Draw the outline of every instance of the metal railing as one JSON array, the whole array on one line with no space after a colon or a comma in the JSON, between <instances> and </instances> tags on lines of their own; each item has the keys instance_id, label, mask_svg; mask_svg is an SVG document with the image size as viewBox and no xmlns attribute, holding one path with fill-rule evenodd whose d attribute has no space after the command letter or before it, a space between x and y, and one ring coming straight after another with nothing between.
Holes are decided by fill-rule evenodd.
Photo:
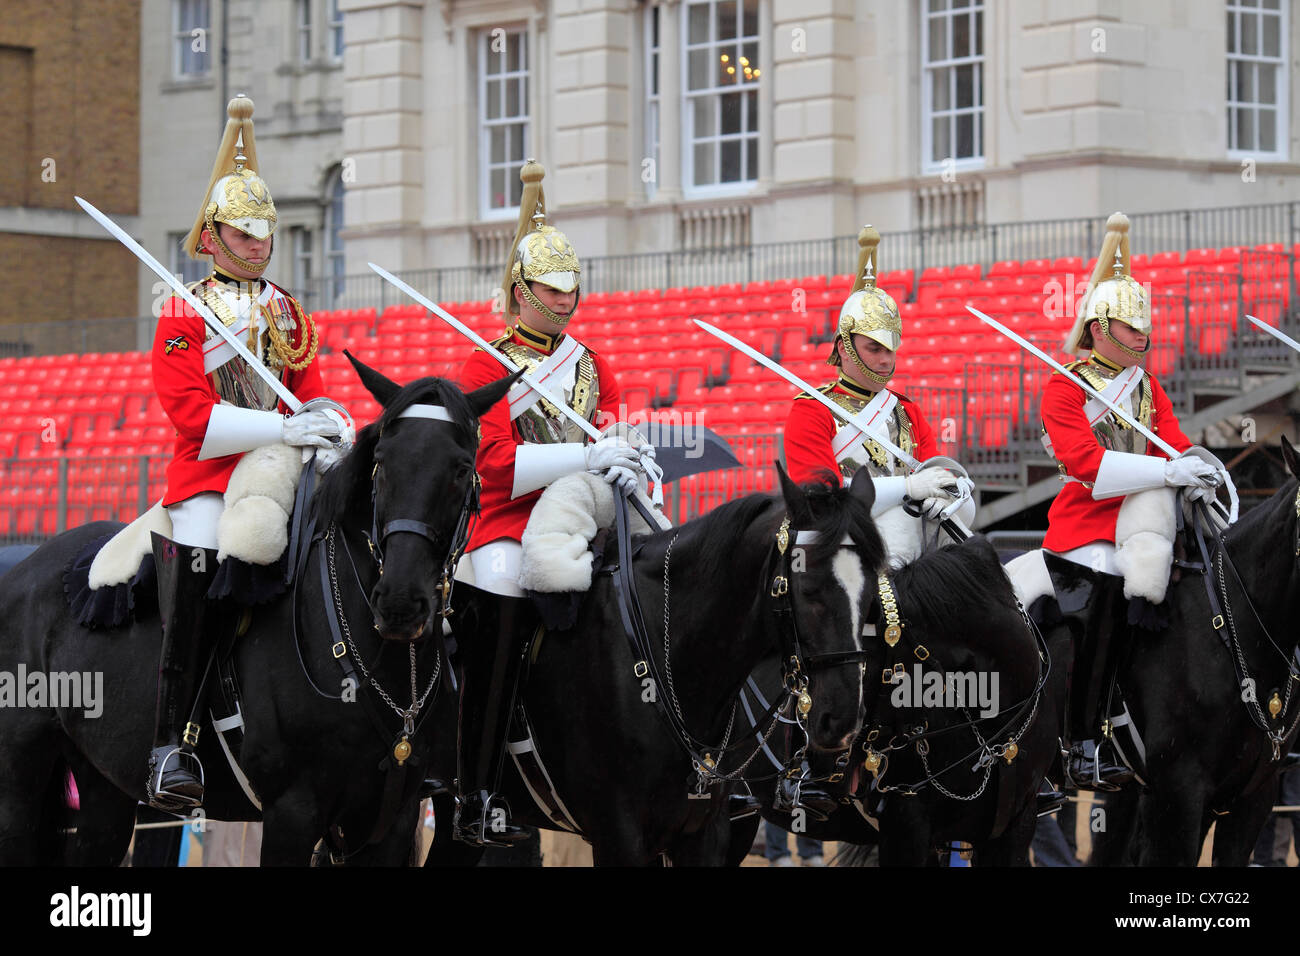
<instances>
[{"instance_id":1,"label":"metal railing","mask_svg":"<svg viewBox=\"0 0 1300 956\"><path fill-rule=\"evenodd\" d=\"M710 249L583 257L583 287L586 292L661 289L845 274L855 267L858 249L856 235ZM1105 231L1105 216L910 230L883 234L880 264L881 271L913 269L918 283L925 268L975 264L985 271L998 261L1077 257L1087 261L1096 254ZM1280 203L1130 214L1131 232L1138 250L1151 253L1281 243L1289 250L1300 240L1300 200ZM487 267L465 266L409 271L401 276L419 291L441 302L492 299L500 286L503 264ZM344 277L340 293L338 278L323 277L301 292L307 309L383 307L404 301L400 294L372 272Z\"/></svg>"},{"instance_id":2,"label":"metal railing","mask_svg":"<svg viewBox=\"0 0 1300 956\"><path fill-rule=\"evenodd\" d=\"M855 234L825 239L767 243L735 247L604 256L588 255L583 258L583 287L586 292L630 291L842 275L855 268L858 248ZM997 223L937 229L922 229L885 233L879 266L884 271L914 270L913 297L925 268L975 264L985 273L997 261L1078 257L1086 262L1098 252L1106 217ZM1148 253L1280 243L1289 252L1300 240L1300 200L1272 204L1130 214L1135 248ZM151 316L114 319L19 323L0 326L0 356L117 351L147 348L155 321ZM372 272L339 277L323 276L294 291L308 311L384 307L407 303L405 297ZM420 292L441 303L490 300L499 292L502 264L461 266L404 271L400 276ZM1287 281L1296 293L1293 269Z\"/></svg>"},{"instance_id":3,"label":"metal railing","mask_svg":"<svg viewBox=\"0 0 1300 956\"><path fill-rule=\"evenodd\" d=\"M48 456L0 460L0 541L7 544L35 542L89 522L101 520L130 522L161 496L164 485L164 471L169 457L160 455L86 456L88 457Z\"/></svg>"}]
</instances>

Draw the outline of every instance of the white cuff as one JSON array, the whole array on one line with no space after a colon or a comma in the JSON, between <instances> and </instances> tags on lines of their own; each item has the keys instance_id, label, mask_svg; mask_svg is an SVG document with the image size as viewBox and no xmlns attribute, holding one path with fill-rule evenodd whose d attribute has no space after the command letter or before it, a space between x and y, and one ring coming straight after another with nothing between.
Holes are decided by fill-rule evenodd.
<instances>
[{"instance_id":1,"label":"white cuff","mask_svg":"<svg viewBox=\"0 0 1300 956\"><path fill-rule=\"evenodd\" d=\"M884 476L872 478L876 493L876 498L872 508L872 518L876 517L885 511L902 504L906 493L906 476Z\"/></svg>"},{"instance_id":2,"label":"white cuff","mask_svg":"<svg viewBox=\"0 0 1300 956\"><path fill-rule=\"evenodd\" d=\"M514 468L513 488L511 494L512 499L545 487L563 475L586 471L586 446L573 442L569 443L541 444L524 443L517 446Z\"/></svg>"},{"instance_id":3,"label":"white cuff","mask_svg":"<svg viewBox=\"0 0 1300 956\"><path fill-rule=\"evenodd\" d=\"M1093 488L1092 497L1096 500L1104 500L1146 490L1165 487L1166 459L1147 455L1107 450L1104 454Z\"/></svg>"},{"instance_id":4,"label":"white cuff","mask_svg":"<svg viewBox=\"0 0 1300 956\"><path fill-rule=\"evenodd\" d=\"M249 451L256 448L281 442L284 418L277 412L243 408L226 404L218 404L213 407L198 460L202 461Z\"/></svg>"}]
</instances>

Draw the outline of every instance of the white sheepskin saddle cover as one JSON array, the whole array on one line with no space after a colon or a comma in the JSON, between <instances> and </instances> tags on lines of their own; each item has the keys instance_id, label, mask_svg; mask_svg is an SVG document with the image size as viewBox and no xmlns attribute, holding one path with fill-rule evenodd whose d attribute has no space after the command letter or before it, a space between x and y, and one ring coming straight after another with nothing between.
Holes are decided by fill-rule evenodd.
<instances>
[{"instance_id":1,"label":"white sheepskin saddle cover","mask_svg":"<svg viewBox=\"0 0 1300 956\"><path fill-rule=\"evenodd\" d=\"M231 555L250 564L268 565L278 560L288 545L288 525L301 471L302 449L280 444L261 447L244 454L233 471L224 496L225 506L217 527L218 562ZM151 531L170 538L173 524L160 501L108 541L92 562L88 584L93 589L127 583L134 577L145 555L152 553Z\"/></svg>"},{"instance_id":2,"label":"white sheepskin saddle cover","mask_svg":"<svg viewBox=\"0 0 1300 956\"><path fill-rule=\"evenodd\" d=\"M1130 494L1125 497L1118 514L1115 536L1115 565L1124 578L1124 593L1127 598L1142 597L1156 605L1164 601L1172 567L1174 542L1176 534L1176 488L1160 488Z\"/></svg>"},{"instance_id":3,"label":"white sheepskin saddle cover","mask_svg":"<svg viewBox=\"0 0 1300 956\"><path fill-rule=\"evenodd\" d=\"M561 477L546 488L532 511L521 541L523 551L520 584L524 589L545 593L584 592L591 586L593 556L589 549L591 542L601 528L612 526L615 521L615 489L598 475L581 472ZM644 534L650 531L638 512L630 510L632 534Z\"/></svg>"}]
</instances>

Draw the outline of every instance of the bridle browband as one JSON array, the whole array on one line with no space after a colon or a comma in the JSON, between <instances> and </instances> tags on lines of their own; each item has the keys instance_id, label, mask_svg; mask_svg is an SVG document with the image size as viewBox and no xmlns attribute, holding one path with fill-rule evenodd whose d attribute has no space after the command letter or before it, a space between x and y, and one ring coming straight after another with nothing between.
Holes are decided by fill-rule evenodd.
<instances>
[{"instance_id":1,"label":"bridle browband","mask_svg":"<svg viewBox=\"0 0 1300 956\"><path fill-rule=\"evenodd\" d=\"M439 582L435 589L437 600L420 632L436 617L447 618L452 615L451 602L455 571L471 533L474 520L479 511L481 486L480 476L475 472L462 503L457 523L441 571ZM382 577L384 561L384 546L390 536L397 533L411 533L424 537L437 552L439 534L428 523L414 519L402 518L390 520L379 526L377 480L380 463L375 462L371 477L372 519L370 532L365 535L371 554ZM399 419L416 418L458 424L443 405L413 404L395 417Z\"/></svg>"}]
</instances>

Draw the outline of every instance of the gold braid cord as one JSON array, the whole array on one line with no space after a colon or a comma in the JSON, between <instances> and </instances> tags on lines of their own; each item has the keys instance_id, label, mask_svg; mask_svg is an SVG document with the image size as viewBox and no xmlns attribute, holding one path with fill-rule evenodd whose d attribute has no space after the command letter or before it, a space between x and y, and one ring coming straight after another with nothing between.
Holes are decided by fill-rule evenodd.
<instances>
[{"instance_id":1,"label":"gold braid cord","mask_svg":"<svg viewBox=\"0 0 1300 956\"><path fill-rule=\"evenodd\" d=\"M283 297L290 305L290 310L299 328L303 329L299 348L295 349L289 344L288 338L268 314L255 295L250 295L254 312L248 327L247 347L252 354L258 355L257 335L258 331L257 314L264 318L272 350L283 365L293 371L301 371L311 364L317 353L319 344L318 327L296 300L287 294ZM203 298L228 328L235 322L235 316L219 295Z\"/></svg>"},{"instance_id":2,"label":"gold braid cord","mask_svg":"<svg viewBox=\"0 0 1300 956\"><path fill-rule=\"evenodd\" d=\"M319 343L318 332L316 324L295 299L286 295L286 299L297 325L302 329L299 349L293 349L283 331L279 330L274 321L267 320L268 332L272 346L286 367L293 371L302 371L315 359Z\"/></svg>"}]
</instances>

